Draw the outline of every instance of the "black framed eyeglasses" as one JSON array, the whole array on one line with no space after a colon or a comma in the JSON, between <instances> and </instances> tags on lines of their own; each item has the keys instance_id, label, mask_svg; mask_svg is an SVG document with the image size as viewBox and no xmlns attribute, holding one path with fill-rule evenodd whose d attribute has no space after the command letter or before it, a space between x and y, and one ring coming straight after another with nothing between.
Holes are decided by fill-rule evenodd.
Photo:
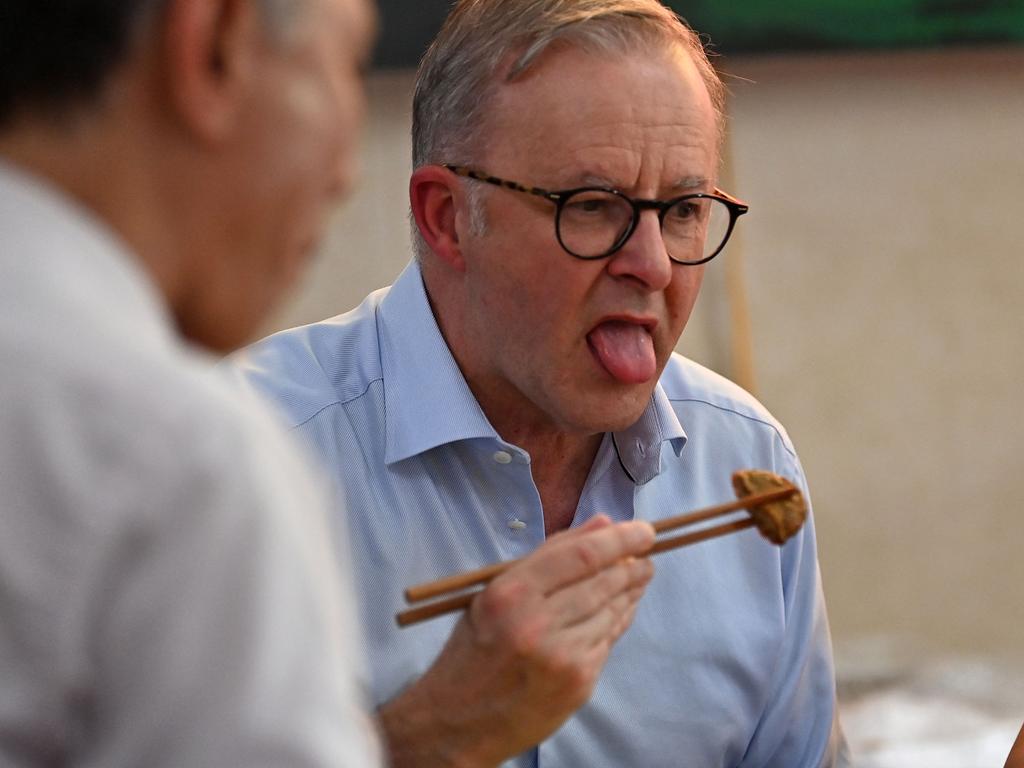
<instances>
[{"instance_id":1,"label":"black framed eyeglasses","mask_svg":"<svg viewBox=\"0 0 1024 768\"><path fill-rule=\"evenodd\" d=\"M657 210L666 252L674 263L686 265L698 265L708 262L723 250L740 216L748 212L750 206L717 188L711 193L690 193L667 200L634 199L613 188L594 186L552 191L503 179L463 166L443 164L445 168L460 176L546 199L556 204L555 221L556 238L563 249L574 257L590 260L610 256L624 246L636 229L642 210Z\"/></svg>"}]
</instances>

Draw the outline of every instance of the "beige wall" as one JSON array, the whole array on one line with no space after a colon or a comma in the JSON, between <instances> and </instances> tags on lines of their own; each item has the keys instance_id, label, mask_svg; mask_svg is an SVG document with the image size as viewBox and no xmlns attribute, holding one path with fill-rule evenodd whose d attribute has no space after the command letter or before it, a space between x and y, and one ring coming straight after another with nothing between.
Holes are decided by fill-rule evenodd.
<instances>
[{"instance_id":1,"label":"beige wall","mask_svg":"<svg viewBox=\"0 0 1024 768\"><path fill-rule=\"evenodd\" d=\"M739 238L724 259L712 264L699 308L679 346L684 352L729 375L734 369L727 270L738 268L747 283L756 392L789 428L802 456L814 493L824 576L835 638L840 649L861 638L887 632L922 650L989 651L1024 656L1024 556L1024 493L1017 490L1024 473L1024 427L1017 414L1024 371L1024 246L1024 49L1007 51L819 56L722 61L733 91L728 187L753 205ZM315 320L351 307L368 291L389 283L408 260L407 209L409 74L376 74L370 82L371 112L361 188L334 220L323 258L296 299L274 320L273 328Z\"/></svg>"},{"instance_id":2,"label":"beige wall","mask_svg":"<svg viewBox=\"0 0 1024 768\"><path fill-rule=\"evenodd\" d=\"M824 575L836 639L892 629L926 646L1024 652L1024 505L1018 482L1024 475L1024 421L1018 417L1024 377L1024 215L1024 50L1000 53L962 53L736 62L727 69L756 82L735 84L734 162L740 190L757 204L744 229L760 396L788 426L800 449L815 494Z\"/></svg>"}]
</instances>

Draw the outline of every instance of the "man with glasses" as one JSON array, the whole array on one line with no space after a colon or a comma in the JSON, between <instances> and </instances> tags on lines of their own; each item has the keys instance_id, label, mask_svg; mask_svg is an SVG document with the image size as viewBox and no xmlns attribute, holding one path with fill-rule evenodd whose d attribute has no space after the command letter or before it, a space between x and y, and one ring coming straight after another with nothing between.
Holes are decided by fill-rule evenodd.
<instances>
[{"instance_id":1,"label":"man with glasses","mask_svg":"<svg viewBox=\"0 0 1024 768\"><path fill-rule=\"evenodd\" d=\"M316 447L338 479L339 504L347 508L380 722L394 766L770 766L788 768L833 764L837 747L831 654L811 521L781 550L746 532L650 561L651 521L731 498L730 473L747 466L772 470L805 486L800 464L782 427L751 396L673 351L698 294L705 264L721 253L745 205L716 187L722 128L722 87L695 34L655 0L461 0L420 66L414 102L414 170L410 186L416 258L390 289L375 293L350 314L270 338L238 363L252 385L278 400L297 431ZM522 558L477 595L466 612L399 630L394 623L404 587L493 562Z\"/></svg>"}]
</instances>

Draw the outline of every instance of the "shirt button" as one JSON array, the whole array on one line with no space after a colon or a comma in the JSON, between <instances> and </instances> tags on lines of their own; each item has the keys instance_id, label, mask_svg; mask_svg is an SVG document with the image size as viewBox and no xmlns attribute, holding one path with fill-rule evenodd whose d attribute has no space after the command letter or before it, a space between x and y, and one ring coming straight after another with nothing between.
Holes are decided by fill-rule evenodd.
<instances>
[{"instance_id":1,"label":"shirt button","mask_svg":"<svg viewBox=\"0 0 1024 768\"><path fill-rule=\"evenodd\" d=\"M493 459L496 463L503 464L508 464L512 462L512 458L511 454L502 450L498 450L493 455Z\"/></svg>"},{"instance_id":2,"label":"shirt button","mask_svg":"<svg viewBox=\"0 0 1024 768\"><path fill-rule=\"evenodd\" d=\"M518 519L514 519L508 522L508 527L513 530L518 531L526 528L527 524L523 521Z\"/></svg>"}]
</instances>

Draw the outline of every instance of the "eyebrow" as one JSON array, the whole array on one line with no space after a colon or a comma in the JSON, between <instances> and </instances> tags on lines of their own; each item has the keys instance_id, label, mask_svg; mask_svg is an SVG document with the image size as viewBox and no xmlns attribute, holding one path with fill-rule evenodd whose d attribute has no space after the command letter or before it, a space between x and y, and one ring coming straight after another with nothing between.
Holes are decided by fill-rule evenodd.
<instances>
[{"instance_id":1,"label":"eyebrow","mask_svg":"<svg viewBox=\"0 0 1024 768\"><path fill-rule=\"evenodd\" d=\"M619 188L612 180L606 177L591 173L583 173L573 178L579 183L584 186L602 186L606 187Z\"/></svg>"},{"instance_id":2,"label":"eyebrow","mask_svg":"<svg viewBox=\"0 0 1024 768\"><path fill-rule=\"evenodd\" d=\"M669 190L683 194L702 189L708 189L712 186L710 180L703 177L690 176L680 178L674 183L668 186ZM581 186L593 186L608 187L622 191L622 187L606 177L586 172L571 178Z\"/></svg>"},{"instance_id":3,"label":"eyebrow","mask_svg":"<svg viewBox=\"0 0 1024 768\"><path fill-rule=\"evenodd\" d=\"M676 190L690 191L702 188L710 187L711 183L709 179L702 177L685 177L679 180L669 188Z\"/></svg>"}]
</instances>

